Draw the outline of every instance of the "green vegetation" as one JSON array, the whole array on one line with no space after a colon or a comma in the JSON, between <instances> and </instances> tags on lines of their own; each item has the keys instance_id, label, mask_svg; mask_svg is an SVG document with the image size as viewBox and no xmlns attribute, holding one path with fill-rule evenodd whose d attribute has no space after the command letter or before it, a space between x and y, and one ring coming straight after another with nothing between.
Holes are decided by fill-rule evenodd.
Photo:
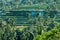
<instances>
[{"instance_id":1,"label":"green vegetation","mask_svg":"<svg viewBox=\"0 0 60 40\"><path fill-rule=\"evenodd\" d=\"M47 32L43 32L41 35L37 35L34 39L35 40L60 40L60 28L56 28L55 26L55 28Z\"/></svg>"},{"instance_id":2,"label":"green vegetation","mask_svg":"<svg viewBox=\"0 0 60 40\"><path fill-rule=\"evenodd\" d=\"M0 9L4 10L8 10L6 11L11 10L37 10L35 11L42 10L50 10L48 9L52 10L55 10L60 11L60 0L54 1L56 0L42 0L44 1L40 0L15 0L11 1L13 0L9 1L8 0L4 1L1 1L0 4Z\"/></svg>"},{"instance_id":3,"label":"green vegetation","mask_svg":"<svg viewBox=\"0 0 60 40\"><path fill-rule=\"evenodd\" d=\"M0 40L60 40L60 0L0 0ZM14 12L10 12L10 11L14 11ZM16 10L18 12L15 12ZM23 10L25 11L22 11Z\"/></svg>"},{"instance_id":4,"label":"green vegetation","mask_svg":"<svg viewBox=\"0 0 60 40\"><path fill-rule=\"evenodd\" d=\"M45 16L39 15L35 18L34 19L36 23L35 25L33 24L32 24L29 26L24 25L20 26L15 26L14 24L16 23L12 20L16 20L14 18L14 16L8 17L10 16L7 16L8 20L4 21L4 19L2 18L0 18L0 25L1 25L3 26L0 26L0 40L60 40L60 23L59 19L60 21L60 16L59 12L53 11L48 11L50 12L45 11L47 12L43 15ZM30 22L33 22L33 19L29 19ZM31 17L30 15L29 18ZM27 11L27 13L28 13L28 12ZM15 18L16 18L16 17L15 16ZM5 17L5 19L6 19L6 18ZM3 24L1 24L1 23L2 23Z\"/></svg>"}]
</instances>

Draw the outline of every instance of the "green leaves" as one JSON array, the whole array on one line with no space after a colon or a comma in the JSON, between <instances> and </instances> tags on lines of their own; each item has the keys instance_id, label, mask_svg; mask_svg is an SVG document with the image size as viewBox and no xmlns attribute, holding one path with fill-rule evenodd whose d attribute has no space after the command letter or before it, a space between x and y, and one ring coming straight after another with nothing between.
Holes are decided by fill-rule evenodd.
<instances>
[{"instance_id":1,"label":"green leaves","mask_svg":"<svg viewBox=\"0 0 60 40\"><path fill-rule=\"evenodd\" d=\"M55 28L47 32L45 32L42 34L35 37L34 40L55 40L55 39L59 40L60 38L60 30L59 32L60 29L55 27Z\"/></svg>"}]
</instances>

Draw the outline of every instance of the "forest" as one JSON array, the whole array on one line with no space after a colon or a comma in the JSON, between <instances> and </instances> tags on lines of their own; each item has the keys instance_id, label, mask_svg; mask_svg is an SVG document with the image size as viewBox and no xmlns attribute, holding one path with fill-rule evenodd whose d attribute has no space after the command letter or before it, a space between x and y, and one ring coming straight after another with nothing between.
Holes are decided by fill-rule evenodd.
<instances>
[{"instance_id":1,"label":"forest","mask_svg":"<svg viewBox=\"0 0 60 40\"><path fill-rule=\"evenodd\" d=\"M0 0L0 40L60 40L60 0Z\"/></svg>"}]
</instances>

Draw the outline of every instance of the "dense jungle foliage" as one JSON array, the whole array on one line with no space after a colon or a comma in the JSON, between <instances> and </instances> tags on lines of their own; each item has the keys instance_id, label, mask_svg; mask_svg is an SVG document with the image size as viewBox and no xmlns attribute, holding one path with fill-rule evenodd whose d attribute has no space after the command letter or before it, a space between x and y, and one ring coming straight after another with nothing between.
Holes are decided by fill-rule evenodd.
<instances>
[{"instance_id":1,"label":"dense jungle foliage","mask_svg":"<svg viewBox=\"0 0 60 40\"><path fill-rule=\"evenodd\" d=\"M55 10L60 11L60 0L0 0L0 9L3 10L8 10L6 11L11 10Z\"/></svg>"},{"instance_id":2,"label":"dense jungle foliage","mask_svg":"<svg viewBox=\"0 0 60 40\"><path fill-rule=\"evenodd\" d=\"M60 0L0 0L0 40L60 40ZM39 12L32 12L34 11L41 11ZM11 13L10 11L15 11ZM24 10L22 13L21 10ZM28 9L29 12L27 12ZM17 11L19 12L14 12ZM26 15L24 14L27 13ZM29 11L30 10L32 11Z\"/></svg>"},{"instance_id":3,"label":"dense jungle foliage","mask_svg":"<svg viewBox=\"0 0 60 40\"><path fill-rule=\"evenodd\" d=\"M0 40L60 40L60 12L53 11L49 12L51 11L47 12L43 15L40 13L37 17L31 16L28 17L28 18L32 17L36 18L34 19L36 23L36 25L32 24L28 26L24 25L18 26L20 27L13 25L15 24L14 20L15 19L11 17L11 18L7 16L5 16L9 19L4 18L7 20L3 20L5 19L0 17ZM29 18L30 21L31 22L32 22L31 18L30 20ZM14 16L13 15L13 17L14 17ZM21 26L22 26L22 27L21 28Z\"/></svg>"}]
</instances>

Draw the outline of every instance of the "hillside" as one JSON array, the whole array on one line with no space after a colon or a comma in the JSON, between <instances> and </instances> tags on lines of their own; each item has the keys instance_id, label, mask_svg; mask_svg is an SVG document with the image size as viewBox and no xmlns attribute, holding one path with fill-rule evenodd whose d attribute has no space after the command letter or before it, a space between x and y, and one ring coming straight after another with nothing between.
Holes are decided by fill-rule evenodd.
<instances>
[{"instance_id":1,"label":"hillside","mask_svg":"<svg viewBox=\"0 0 60 40\"><path fill-rule=\"evenodd\" d=\"M0 9L8 11L11 10L19 10L17 11L25 10L23 11L31 10L29 11L33 10L35 11L42 10L55 10L59 11L60 9L60 1L58 0L57 1L53 0L45 0L47 1L43 0L7 0L5 1L1 0L0 3L1 7L0 5ZM34 3L35 2L37 3Z\"/></svg>"}]
</instances>

